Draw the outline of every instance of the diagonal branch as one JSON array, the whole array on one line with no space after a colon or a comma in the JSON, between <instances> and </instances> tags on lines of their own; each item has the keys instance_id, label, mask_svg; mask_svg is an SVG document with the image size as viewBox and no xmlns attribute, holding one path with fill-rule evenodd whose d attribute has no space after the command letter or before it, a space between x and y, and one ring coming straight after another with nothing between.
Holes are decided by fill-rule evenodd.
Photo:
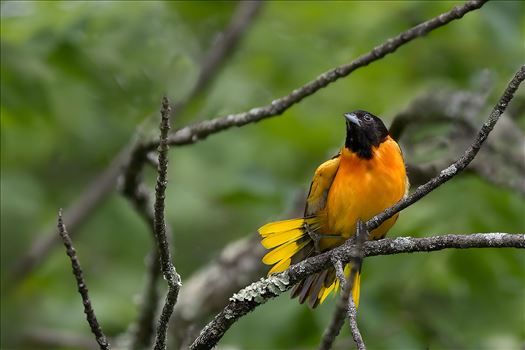
<instances>
[{"instance_id":1,"label":"diagonal branch","mask_svg":"<svg viewBox=\"0 0 525 350\"><path fill-rule=\"evenodd\" d=\"M162 273L164 278L168 284L168 291L164 305L157 326L157 332L154 349L157 350L162 350L166 349L166 339L168 324L176 302L181 285L181 279L172 263L170 250L166 232L166 225L164 215L165 204L164 202L167 183L168 150L167 137L170 126L169 121L171 110L168 99L164 97L162 102L160 130L160 143L158 149L158 172L157 183L155 192L154 219L155 236L158 248Z\"/></svg>"},{"instance_id":2,"label":"diagonal branch","mask_svg":"<svg viewBox=\"0 0 525 350\"><path fill-rule=\"evenodd\" d=\"M348 239L346 243L332 250L305 260L292 266L285 271L253 283L232 296L229 303L201 332L199 336L189 348L193 350L202 349L209 349L215 346L229 328L240 318L253 310L258 306L290 289L294 285L308 276L325 269L332 265L333 258L338 259L343 263L349 262L353 257L352 241ZM436 251L453 248L463 249L472 248L514 248L525 249L525 234L497 233L478 233L465 235L450 234L423 238L403 237L364 242L364 257L405 253Z\"/></svg>"},{"instance_id":3,"label":"diagonal branch","mask_svg":"<svg viewBox=\"0 0 525 350\"><path fill-rule=\"evenodd\" d=\"M444 183L448 181L466 168L475 157L483 144L514 96L515 93L525 78L525 64L516 72L500 99L493 109L487 121L483 124L474 141L460 158L458 159L448 167L444 169L435 177L426 183L418 187L413 193L386 210L367 221L367 227L369 231L373 230L379 226L385 221L400 211L411 205Z\"/></svg>"},{"instance_id":4,"label":"diagonal branch","mask_svg":"<svg viewBox=\"0 0 525 350\"><path fill-rule=\"evenodd\" d=\"M367 221L366 225L368 230L371 231L396 213L421 199L440 185L449 180L456 175L462 170L472 161L489 134L512 99L520 84L525 78L525 66L521 66L507 87L499 101L493 109L487 121L483 125L476 138L473 143L458 160L448 167L440 172L438 176L430 180L425 184L418 187L414 193ZM216 344L227 330L238 318L250 311L258 305L267 299L250 299L248 304L243 300L245 303L236 303L235 299L204 328L199 336L194 342L191 347L193 349L205 349ZM282 274L276 275L280 278L287 275L287 272L291 272L294 267L303 264L300 263L291 267ZM300 280L289 282L287 277L286 286L290 283L295 284ZM332 254L337 254L338 248L327 253ZM522 236L521 244L525 246L525 241ZM280 293L271 292L272 297ZM275 289L273 281L270 286ZM283 281L279 280L279 285L283 284ZM347 246L349 241L341 246ZM316 258L315 257L306 260L309 261Z\"/></svg>"},{"instance_id":5,"label":"diagonal branch","mask_svg":"<svg viewBox=\"0 0 525 350\"><path fill-rule=\"evenodd\" d=\"M73 272L78 288L78 292L80 293L84 307L84 312L92 332L95 336L101 350L105 350L110 349L110 345L99 324L91 304L86 283L85 283L81 266L76 254L76 252L71 239L67 231L62 218L62 209L60 209L58 216L58 231L63 241L67 254L70 258Z\"/></svg>"},{"instance_id":6,"label":"diagonal branch","mask_svg":"<svg viewBox=\"0 0 525 350\"><path fill-rule=\"evenodd\" d=\"M320 75L310 82L294 90L290 94L274 100L268 105L255 108L243 113L231 114L224 117L209 120L183 128L170 135L169 140L170 145L183 145L195 143L212 134L234 127L238 127L282 114L286 110L300 101L339 79L347 76L357 69L368 65L392 53L405 44L449 23L462 17L469 12L481 8L487 0L470 0L463 5L455 7L449 11L413 27L402 33L387 40L367 53L362 55L349 63L332 69ZM158 144L159 140L152 140L142 146L147 151L155 149Z\"/></svg>"}]
</instances>

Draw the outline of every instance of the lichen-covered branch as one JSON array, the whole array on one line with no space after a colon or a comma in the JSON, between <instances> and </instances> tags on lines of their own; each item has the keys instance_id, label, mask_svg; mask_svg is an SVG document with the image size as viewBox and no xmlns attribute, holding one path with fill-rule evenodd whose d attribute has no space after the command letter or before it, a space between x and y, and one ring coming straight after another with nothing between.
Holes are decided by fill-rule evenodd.
<instances>
[{"instance_id":1,"label":"lichen-covered branch","mask_svg":"<svg viewBox=\"0 0 525 350\"><path fill-rule=\"evenodd\" d=\"M358 350L366 350L366 347L362 337L361 333L357 324L357 309L351 295L347 299L347 318L348 318L352 336L356 345Z\"/></svg>"},{"instance_id":2,"label":"lichen-covered branch","mask_svg":"<svg viewBox=\"0 0 525 350\"><path fill-rule=\"evenodd\" d=\"M229 328L241 317L252 311L258 306L288 290L294 285L311 274L318 272L332 265L335 258L344 263L350 262L354 254L351 239L342 245L328 252L312 257L292 266L288 270L253 283L232 296L229 303L201 332L199 336L193 343L190 348L194 350L199 349L209 349L215 346ZM452 234L423 238L403 237L364 242L364 257L405 253L422 252L427 252L453 248L465 249L470 248L525 248L525 234L497 233L478 233L474 234L462 235Z\"/></svg>"},{"instance_id":3,"label":"lichen-covered branch","mask_svg":"<svg viewBox=\"0 0 525 350\"><path fill-rule=\"evenodd\" d=\"M99 324L93 309L89 295L87 286L83 277L83 272L71 239L67 231L62 218L62 209L60 209L58 216L58 223L57 225L59 234L63 241L67 254L70 258L73 272L78 288L78 292L80 293L84 307L84 312L92 332L95 336L100 349L105 350L110 349L110 345Z\"/></svg>"}]
</instances>

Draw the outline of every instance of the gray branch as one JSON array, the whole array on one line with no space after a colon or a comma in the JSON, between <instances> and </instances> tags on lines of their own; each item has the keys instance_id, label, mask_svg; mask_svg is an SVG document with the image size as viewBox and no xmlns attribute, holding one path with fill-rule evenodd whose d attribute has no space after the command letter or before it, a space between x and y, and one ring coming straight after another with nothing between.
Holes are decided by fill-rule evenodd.
<instances>
[{"instance_id":1,"label":"gray branch","mask_svg":"<svg viewBox=\"0 0 525 350\"><path fill-rule=\"evenodd\" d=\"M338 259L343 263L348 263L354 255L351 239L342 245L328 252L312 257L292 266L288 270L253 283L232 296L229 303L201 332L199 336L191 346L191 349L209 349L215 346L229 328L241 317L252 311L258 306L290 289L294 285L311 274L318 272L331 266L333 259ZM497 233L478 233L474 234L462 235L453 234L422 238L403 237L364 242L364 253L365 257L406 253L435 251L453 248L461 249L474 248L525 248L525 234Z\"/></svg>"},{"instance_id":2,"label":"gray branch","mask_svg":"<svg viewBox=\"0 0 525 350\"><path fill-rule=\"evenodd\" d=\"M110 345L98 322L90 300L87 286L83 276L83 272L71 239L63 221L62 214L62 209L60 209L58 216L58 232L63 241L67 254L70 259L74 276L78 287L78 291L81 296L87 321L93 334L101 350L106 350L110 349Z\"/></svg>"},{"instance_id":3,"label":"gray branch","mask_svg":"<svg viewBox=\"0 0 525 350\"><path fill-rule=\"evenodd\" d=\"M168 284L168 291L165 302L158 322L154 350L166 350L166 338L169 321L175 305L181 285L181 279L172 263L168 239L166 233L166 227L164 215L165 205L165 193L167 185L168 150L167 137L171 125L169 121L171 110L168 99L164 97L162 102L160 130L160 143L158 147L158 172L157 183L155 191L154 218L155 237L159 253L160 264L163 275Z\"/></svg>"},{"instance_id":4,"label":"gray branch","mask_svg":"<svg viewBox=\"0 0 525 350\"><path fill-rule=\"evenodd\" d=\"M503 94L493 109L488 119L482 126L474 141L459 159L443 170L435 177L417 188L414 192L391 207L366 222L369 231L379 227L383 222L402 210L416 202L441 185L451 179L467 167L475 157L492 130L511 101L515 93L525 78L525 66L521 66L507 86Z\"/></svg>"},{"instance_id":5,"label":"gray branch","mask_svg":"<svg viewBox=\"0 0 525 350\"><path fill-rule=\"evenodd\" d=\"M170 135L169 140L170 145L183 145L192 144L204 139L208 136L233 127L239 127L271 117L278 116L295 104L330 84L349 75L354 71L380 59L394 52L400 47L415 39L422 37L434 30L462 17L467 13L481 8L487 0L470 0L463 5L455 7L451 10L413 27L392 38L388 39L383 43L349 63L332 69L320 75L310 82L294 90L290 94L276 99L268 105L254 108L247 112L232 114L223 117L205 121L194 125L183 128ZM154 150L158 144L159 140L152 140L142 146L147 150Z\"/></svg>"}]
</instances>

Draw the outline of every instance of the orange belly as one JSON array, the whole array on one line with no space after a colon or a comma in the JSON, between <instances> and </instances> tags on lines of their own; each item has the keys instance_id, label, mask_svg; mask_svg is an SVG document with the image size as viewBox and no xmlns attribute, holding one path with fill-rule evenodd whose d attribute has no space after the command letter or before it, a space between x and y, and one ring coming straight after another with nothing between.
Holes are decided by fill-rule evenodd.
<instances>
[{"instance_id":1,"label":"orange belly","mask_svg":"<svg viewBox=\"0 0 525 350\"><path fill-rule=\"evenodd\" d=\"M360 158L355 154L343 147L339 168L329 191L326 206L320 216L322 224L319 233L334 235L339 235L346 239L355 234L356 224L358 219L365 221L399 201L405 194L408 189L405 166L398 145L389 138L374 150L373 158L369 160ZM397 218L396 214L370 233L370 239L376 239L384 237ZM342 239L325 238L319 243L322 250L329 249L342 243Z\"/></svg>"}]
</instances>

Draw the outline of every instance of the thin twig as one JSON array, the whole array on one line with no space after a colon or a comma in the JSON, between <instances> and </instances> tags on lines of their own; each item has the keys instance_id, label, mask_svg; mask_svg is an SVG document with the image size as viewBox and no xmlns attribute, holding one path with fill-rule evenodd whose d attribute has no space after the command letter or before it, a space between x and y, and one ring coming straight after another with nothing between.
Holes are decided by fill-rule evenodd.
<instances>
[{"instance_id":1,"label":"thin twig","mask_svg":"<svg viewBox=\"0 0 525 350\"><path fill-rule=\"evenodd\" d=\"M502 114L512 99L521 82L525 79L525 66L522 66L511 80L502 96L490 115L488 121L484 123L473 143L457 161L447 168L441 171L439 175L420 187L411 195L367 221L366 225L369 232L396 213L414 203L429 193L443 183L449 180L456 175L470 163ZM203 329L198 337L191 346L192 349L206 349L214 346L221 338L229 327L240 317L252 310L261 303L278 294L281 288L266 291L263 284L263 292L256 295L267 294L267 298L250 299L236 298ZM283 277L286 282L282 290L287 290L289 282L294 284L301 280L290 281L290 274L296 266L302 266L321 256L332 254L347 246L348 242L329 252L306 260L291 267L283 273L269 278L271 287L275 289L275 282L271 278L278 279L281 286ZM522 236L520 241L515 241L513 247L525 246L525 241ZM310 274L301 274L304 278ZM433 248L441 246L437 243ZM470 235L465 237L474 238ZM481 242L486 242L482 238Z\"/></svg>"},{"instance_id":2,"label":"thin twig","mask_svg":"<svg viewBox=\"0 0 525 350\"><path fill-rule=\"evenodd\" d=\"M399 140L405 152L406 158L410 159L410 154L420 154L421 150L428 142L421 144L410 136L404 137L409 130L418 130L425 124L446 123L451 126L442 140L447 146L447 156L433 162L422 164L407 164L407 172L410 178L410 183L414 186L419 186L437 175L439 171L454 160L454 156L466 148L471 140L477 133L476 118L485 107L491 84L485 78L484 83L473 91L461 90L433 89L413 99L406 108L396 114L392 121L389 132L394 139ZM494 135L488 140L474 160L465 171L476 174L489 183L516 191L525 197L525 182L520 175L525 172L525 166L523 150L525 149L525 137L509 114L511 107L516 105L518 100L514 99L513 103L505 113L506 117L499 122Z\"/></svg>"},{"instance_id":3,"label":"thin twig","mask_svg":"<svg viewBox=\"0 0 525 350\"><path fill-rule=\"evenodd\" d=\"M232 114L223 117L205 121L197 124L180 129L169 136L169 145L181 145L192 144L204 139L208 136L233 127L238 127L271 117L278 116L295 104L314 93L339 79L347 76L357 69L366 66L375 61L379 60L385 56L394 52L400 47L413 40L423 36L434 30L462 17L469 12L481 8L487 0L470 0L463 5L455 7L449 11L411 28L394 37L387 40L367 53L360 56L349 63L332 69L320 75L310 82L294 90L290 94L274 100L268 105L251 109L247 112ZM152 140L142 146L147 150L153 150L158 146L159 140Z\"/></svg>"},{"instance_id":4,"label":"thin twig","mask_svg":"<svg viewBox=\"0 0 525 350\"><path fill-rule=\"evenodd\" d=\"M342 264L340 260L336 258L334 265L341 289L341 295L337 302L336 307L331 322L323 334L319 348L319 350L327 350L331 349L336 338L339 334L344 322L348 301L351 293L351 289L346 287L347 281L344 275Z\"/></svg>"},{"instance_id":5,"label":"thin twig","mask_svg":"<svg viewBox=\"0 0 525 350\"><path fill-rule=\"evenodd\" d=\"M312 257L293 265L285 271L253 283L236 293L230 299L230 303L201 331L199 336L191 345L190 349L209 349L215 346L229 328L240 318L253 310L260 305L290 289L297 283L310 275L325 269L332 265L334 257L339 258L343 264L352 260L353 255L351 239L340 246L322 254ZM401 237L394 239L388 238L376 241L367 241L364 245L364 257L407 253L436 251L453 248L461 249L476 248L512 248L525 249L525 233L476 233L466 235L450 234L423 238Z\"/></svg>"},{"instance_id":6,"label":"thin twig","mask_svg":"<svg viewBox=\"0 0 525 350\"><path fill-rule=\"evenodd\" d=\"M162 350L166 349L166 338L169 321L175 305L181 285L181 279L172 263L170 250L166 232L166 227L164 215L165 204L164 202L167 183L168 150L167 137L170 127L170 118L171 108L168 100L165 96L162 101L160 131L160 143L158 149L159 157L159 161L157 182L155 190L154 221L155 235L159 253L161 267L164 278L168 284L168 291L157 326L157 332L154 349L157 350Z\"/></svg>"},{"instance_id":7,"label":"thin twig","mask_svg":"<svg viewBox=\"0 0 525 350\"><path fill-rule=\"evenodd\" d=\"M371 231L379 226L386 220L405 208L414 203L444 183L448 181L468 166L475 157L482 145L509 104L518 88L525 78L525 65L522 65L512 79L498 102L493 109L487 121L483 124L474 141L459 159L443 170L435 177L426 183L418 187L414 192L391 207L366 222L369 231Z\"/></svg>"},{"instance_id":8,"label":"thin twig","mask_svg":"<svg viewBox=\"0 0 525 350\"><path fill-rule=\"evenodd\" d=\"M368 232L363 222L359 220L357 224L356 231L355 242L352 246L351 270L348 282L345 276L341 261L338 257L334 256L335 260L333 264L335 268L337 277L341 286L341 295L336 305L332 320L323 335L319 348L321 350L326 350L331 349L336 337L338 336L343 325L351 303L355 306L352 297L352 291L354 287L355 279L356 274L361 270L364 254L364 243L368 237ZM355 327L360 335L354 336L354 340L358 339L362 339L356 322L354 318ZM354 334L354 328L351 333Z\"/></svg>"},{"instance_id":9,"label":"thin twig","mask_svg":"<svg viewBox=\"0 0 525 350\"><path fill-rule=\"evenodd\" d=\"M348 299L347 308L347 318L348 318L351 331L353 338L358 350L367 350L363 340L359 329L357 323L357 309L353 299L350 292Z\"/></svg>"},{"instance_id":10,"label":"thin twig","mask_svg":"<svg viewBox=\"0 0 525 350\"><path fill-rule=\"evenodd\" d=\"M84 312L92 332L95 336L100 349L105 350L110 349L110 346L98 322L90 301L88 293L88 289L83 277L83 273L71 239L67 231L62 218L62 209L60 209L58 215L58 231L63 241L67 254L70 258L73 272L78 288L78 292L80 293L84 307Z\"/></svg>"},{"instance_id":11,"label":"thin twig","mask_svg":"<svg viewBox=\"0 0 525 350\"><path fill-rule=\"evenodd\" d=\"M366 347L362 338L361 333L357 324L357 308L354 301L352 291L354 287L355 276L360 273L364 257L364 243L368 240L369 232L364 222L358 220L356 227L356 236L355 243L352 247L353 253L352 251L351 267L350 280L347 284L348 290L346 298L347 304L347 315L352 335L358 349L359 350L366 350Z\"/></svg>"}]
</instances>

